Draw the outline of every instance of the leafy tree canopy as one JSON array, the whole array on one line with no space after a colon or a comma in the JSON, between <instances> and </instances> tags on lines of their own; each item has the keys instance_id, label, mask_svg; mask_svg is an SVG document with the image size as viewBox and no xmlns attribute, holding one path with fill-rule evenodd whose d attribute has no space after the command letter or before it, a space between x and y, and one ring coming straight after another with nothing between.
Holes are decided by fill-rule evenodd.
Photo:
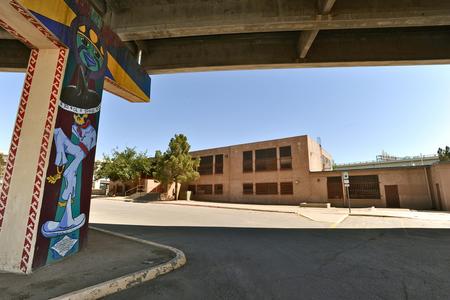
<instances>
[{"instance_id":1,"label":"leafy tree canopy","mask_svg":"<svg viewBox=\"0 0 450 300\"><path fill-rule=\"evenodd\" d=\"M450 147L448 146L446 146L445 149L439 148L438 153L440 161L450 161Z\"/></svg>"},{"instance_id":2,"label":"leafy tree canopy","mask_svg":"<svg viewBox=\"0 0 450 300\"><path fill-rule=\"evenodd\" d=\"M133 148L126 147L122 152L117 149L114 149L111 155L104 155L103 160L96 163L95 177L96 179L103 178L108 178L113 181L119 180L123 182L132 181L144 176L151 176L153 170L152 159L147 156L146 152L138 152Z\"/></svg>"},{"instance_id":3,"label":"leafy tree canopy","mask_svg":"<svg viewBox=\"0 0 450 300\"><path fill-rule=\"evenodd\" d=\"M178 199L178 183L190 182L198 179L199 173L196 171L199 165L200 161L199 159L193 159L191 155L189 154L190 146L185 135L181 134L177 134L170 140L168 148L163 154L161 151L156 151L154 159L154 168L153 177L159 181L166 184L174 182L176 187L175 194Z\"/></svg>"},{"instance_id":4,"label":"leafy tree canopy","mask_svg":"<svg viewBox=\"0 0 450 300\"><path fill-rule=\"evenodd\" d=\"M4 160L3 155L4 154L0 153L0 172L4 169L5 165L5 161Z\"/></svg>"}]
</instances>

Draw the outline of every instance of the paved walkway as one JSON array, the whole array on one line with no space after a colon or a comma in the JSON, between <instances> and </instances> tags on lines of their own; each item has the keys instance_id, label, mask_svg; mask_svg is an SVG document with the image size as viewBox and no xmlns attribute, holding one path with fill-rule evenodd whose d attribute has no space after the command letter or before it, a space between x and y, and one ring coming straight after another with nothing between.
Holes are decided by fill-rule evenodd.
<instances>
[{"instance_id":1,"label":"paved walkway","mask_svg":"<svg viewBox=\"0 0 450 300\"><path fill-rule=\"evenodd\" d=\"M38 269L30 275L8 274L4 273L0 274L0 299L49 299L127 275L132 273L168 262L175 257L175 253L163 248L137 242L107 234L91 229L89 233L89 239L86 249L77 254L51 266Z\"/></svg>"},{"instance_id":2,"label":"paved walkway","mask_svg":"<svg viewBox=\"0 0 450 300\"><path fill-rule=\"evenodd\" d=\"M293 213L301 215L312 220L320 222L333 223L337 224L341 222L349 215L348 208L320 208L304 207L284 205L272 205L250 204L225 203L202 201L195 201L179 200L177 201L166 201L152 202L156 204L177 205L219 208L258 211L284 213ZM450 212L432 211L421 211L406 209L372 208L352 208L351 216L358 216L390 217L403 218L407 218L423 220L438 221L450 221Z\"/></svg>"}]
</instances>

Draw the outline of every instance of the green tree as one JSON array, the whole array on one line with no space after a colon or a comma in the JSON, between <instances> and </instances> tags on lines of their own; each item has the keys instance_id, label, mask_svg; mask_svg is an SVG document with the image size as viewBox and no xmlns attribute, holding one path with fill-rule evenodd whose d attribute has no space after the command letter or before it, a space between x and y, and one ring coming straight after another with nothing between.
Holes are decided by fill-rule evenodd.
<instances>
[{"instance_id":1,"label":"green tree","mask_svg":"<svg viewBox=\"0 0 450 300\"><path fill-rule=\"evenodd\" d=\"M118 181L127 182L136 180L144 176L151 176L153 171L152 166L152 159L146 155L146 152L138 152L133 148L126 147L122 152L117 149L114 149L111 156L107 155L104 155L103 160L96 162L95 175L95 179L108 178L112 181Z\"/></svg>"},{"instance_id":2,"label":"green tree","mask_svg":"<svg viewBox=\"0 0 450 300\"><path fill-rule=\"evenodd\" d=\"M178 183L183 183L193 181L199 178L199 173L196 171L199 165L200 161L199 159L193 159L191 155L189 154L190 146L185 135L181 134L177 134L170 140L168 148L163 154L160 150L155 152L153 177L164 184L175 183L175 196L178 201Z\"/></svg>"},{"instance_id":3,"label":"green tree","mask_svg":"<svg viewBox=\"0 0 450 300\"><path fill-rule=\"evenodd\" d=\"M440 148L438 149L438 153L440 161L450 161L450 147L448 146L446 146L445 149Z\"/></svg>"},{"instance_id":4,"label":"green tree","mask_svg":"<svg viewBox=\"0 0 450 300\"><path fill-rule=\"evenodd\" d=\"M6 163L4 160L4 158L2 153L0 153L0 174L3 173L4 168Z\"/></svg>"}]
</instances>

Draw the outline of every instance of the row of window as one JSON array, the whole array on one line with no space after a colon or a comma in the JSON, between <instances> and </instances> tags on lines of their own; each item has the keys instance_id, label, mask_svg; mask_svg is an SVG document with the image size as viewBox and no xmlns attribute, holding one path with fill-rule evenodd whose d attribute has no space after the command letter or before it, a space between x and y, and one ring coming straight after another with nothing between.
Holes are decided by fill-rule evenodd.
<instances>
[{"instance_id":1,"label":"row of window","mask_svg":"<svg viewBox=\"0 0 450 300\"><path fill-rule=\"evenodd\" d=\"M381 199L381 196L378 175L367 175L363 176L350 176L349 179L350 183L349 190L349 197L352 199ZM342 177L328 177L327 181L328 199L343 199L343 194Z\"/></svg>"},{"instance_id":2,"label":"row of window","mask_svg":"<svg viewBox=\"0 0 450 300\"><path fill-rule=\"evenodd\" d=\"M284 195L293 195L293 182L281 182L279 184L275 182L273 183L243 183L243 195L277 195L279 194ZM189 185L187 189L194 194L203 195L212 195L214 191L214 195L223 195L223 184L205 184L203 185Z\"/></svg>"},{"instance_id":3,"label":"row of window","mask_svg":"<svg viewBox=\"0 0 450 300\"><path fill-rule=\"evenodd\" d=\"M188 186L188 190L192 192L195 196L195 194L202 195L212 195L214 190L214 195L222 195L223 193L223 185L221 184L213 184L215 185L209 184L206 184L202 185L190 185Z\"/></svg>"},{"instance_id":4,"label":"row of window","mask_svg":"<svg viewBox=\"0 0 450 300\"><path fill-rule=\"evenodd\" d=\"M253 172L254 169L256 172L265 171L275 171L278 169L277 154L277 148L269 148L265 149L254 150L255 159L255 163L253 167L253 151L243 151L243 172ZM279 148L280 166L280 170L288 170L292 169L292 163L291 146L285 146Z\"/></svg>"},{"instance_id":5,"label":"row of window","mask_svg":"<svg viewBox=\"0 0 450 300\"><path fill-rule=\"evenodd\" d=\"M200 164L198 170L198 171L200 175L212 175L214 169L214 174L223 174L223 158L224 158L223 154L218 154L220 155L215 155L215 158L213 155L200 157Z\"/></svg>"},{"instance_id":6,"label":"row of window","mask_svg":"<svg viewBox=\"0 0 450 300\"><path fill-rule=\"evenodd\" d=\"M252 195L254 194L259 195L279 195L277 194L286 195L293 195L293 182L282 182L278 183L275 182L271 183L243 183L243 195Z\"/></svg>"}]
</instances>

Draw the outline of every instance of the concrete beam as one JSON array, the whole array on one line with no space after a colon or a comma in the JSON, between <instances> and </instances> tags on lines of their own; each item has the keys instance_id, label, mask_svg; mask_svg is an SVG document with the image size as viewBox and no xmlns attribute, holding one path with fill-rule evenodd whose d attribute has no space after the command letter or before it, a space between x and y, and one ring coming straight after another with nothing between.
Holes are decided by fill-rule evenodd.
<instances>
[{"instance_id":1,"label":"concrete beam","mask_svg":"<svg viewBox=\"0 0 450 300\"><path fill-rule=\"evenodd\" d=\"M220 70L276 68L360 66L433 64L450 63L450 26L442 27L406 28L343 30L336 31L332 30L319 32L307 58L299 59L297 51L298 33L294 32L286 32L211 36L150 40L145 42L149 55L143 57L142 64L150 74Z\"/></svg>"},{"instance_id":2,"label":"concrete beam","mask_svg":"<svg viewBox=\"0 0 450 300\"><path fill-rule=\"evenodd\" d=\"M450 63L450 26L437 27L375 29L343 30L320 31L306 58L298 59L298 32L283 32L192 37L141 41L138 47L144 51L142 64L150 74L219 70L255 69L270 68L289 68L304 67L402 65ZM18 41L14 40L0 40L0 71L22 71L26 68L30 50Z\"/></svg>"},{"instance_id":3,"label":"concrete beam","mask_svg":"<svg viewBox=\"0 0 450 300\"><path fill-rule=\"evenodd\" d=\"M317 2L310 0L212 0L208 1L196 0L147 1L142 0L108 0L107 4L111 11L111 25L123 40L141 40L175 37L226 34L266 32L365 28L436 26L450 25L450 1L446 0L339 0L334 4L332 13L319 20L316 18L318 11ZM334 1L321 1L320 5L325 12L331 7Z\"/></svg>"},{"instance_id":4,"label":"concrete beam","mask_svg":"<svg viewBox=\"0 0 450 300\"><path fill-rule=\"evenodd\" d=\"M26 70L30 53L30 49L17 40L8 39L0 40L0 71L13 71L22 72Z\"/></svg>"},{"instance_id":5,"label":"concrete beam","mask_svg":"<svg viewBox=\"0 0 450 300\"><path fill-rule=\"evenodd\" d=\"M307 54L319 31L319 30L315 29L315 30L302 31L299 36L298 49L299 57L303 59ZM330 13L333 6L336 0L318 0L318 11L319 15L317 17L318 21L322 19L322 15L326 15Z\"/></svg>"},{"instance_id":6,"label":"concrete beam","mask_svg":"<svg viewBox=\"0 0 450 300\"><path fill-rule=\"evenodd\" d=\"M15 37L14 37L8 32L1 28L0 29L0 40L5 39L15 39Z\"/></svg>"},{"instance_id":7,"label":"concrete beam","mask_svg":"<svg viewBox=\"0 0 450 300\"><path fill-rule=\"evenodd\" d=\"M328 14L331 12L332 8L335 3L336 0L318 0L318 7L319 11L323 14Z\"/></svg>"},{"instance_id":8,"label":"concrete beam","mask_svg":"<svg viewBox=\"0 0 450 300\"><path fill-rule=\"evenodd\" d=\"M319 30L311 30L307 31L303 31L300 33L298 45L298 53L300 58L305 58L316 37L319 32Z\"/></svg>"}]
</instances>

